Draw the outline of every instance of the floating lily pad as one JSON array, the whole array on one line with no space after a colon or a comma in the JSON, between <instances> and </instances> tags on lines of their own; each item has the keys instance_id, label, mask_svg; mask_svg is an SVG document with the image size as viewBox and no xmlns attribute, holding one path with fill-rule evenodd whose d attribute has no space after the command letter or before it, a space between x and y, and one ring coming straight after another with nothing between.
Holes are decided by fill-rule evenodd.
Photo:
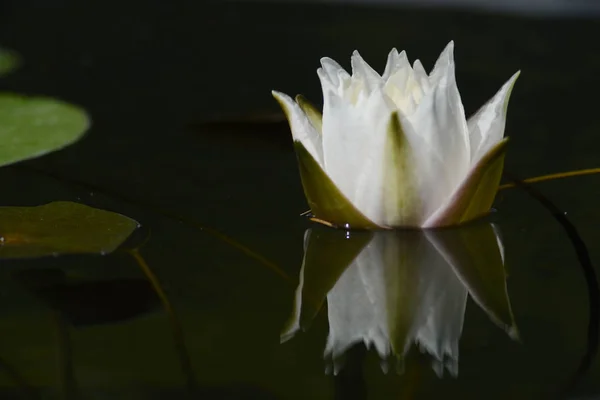
<instances>
[{"instance_id":1,"label":"floating lily pad","mask_svg":"<svg viewBox=\"0 0 600 400\"><path fill-rule=\"evenodd\" d=\"M78 254L82 253L103 254L112 252L122 244L133 232L139 225L135 220L113 212L97 209L81 204L70 202L55 202L35 207L0 207L0 236L2 240L0 247L0 259L7 258L28 258L64 254Z\"/></svg>"},{"instance_id":2,"label":"floating lily pad","mask_svg":"<svg viewBox=\"0 0 600 400\"><path fill-rule=\"evenodd\" d=\"M11 72L17 68L20 64L20 57L14 52L10 50L6 49L0 48L0 76L7 74Z\"/></svg>"},{"instance_id":3,"label":"floating lily pad","mask_svg":"<svg viewBox=\"0 0 600 400\"><path fill-rule=\"evenodd\" d=\"M55 99L39 97L28 97L7 93L0 93L0 166L10 164L43 155L70 145L81 137L90 125L90 120L86 112L81 108Z\"/></svg>"}]
</instances>

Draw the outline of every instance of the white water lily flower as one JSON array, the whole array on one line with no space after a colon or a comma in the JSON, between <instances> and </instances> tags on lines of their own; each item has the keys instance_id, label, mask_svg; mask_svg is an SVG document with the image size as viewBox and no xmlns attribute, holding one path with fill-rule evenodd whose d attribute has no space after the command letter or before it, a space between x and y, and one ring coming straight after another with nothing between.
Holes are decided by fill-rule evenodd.
<instances>
[{"instance_id":1,"label":"white water lily flower","mask_svg":"<svg viewBox=\"0 0 600 400\"><path fill-rule=\"evenodd\" d=\"M507 138L503 138L509 96L519 72L515 73L489 101L467 121L455 79L452 41L441 54L429 76L418 59L411 67L405 52L391 51L382 77L355 52L352 57L352 76L332 59L323 58L318 73L323 90L324 106L323 115L299 95L295 101L285 94L274 91L273 95L279 101L289 121L296 149L304 191L314 216L337 226L360 228L419 227L427 228L461 224L486 214L492 205L501 177Z\"/></svg>"}]
</instances>

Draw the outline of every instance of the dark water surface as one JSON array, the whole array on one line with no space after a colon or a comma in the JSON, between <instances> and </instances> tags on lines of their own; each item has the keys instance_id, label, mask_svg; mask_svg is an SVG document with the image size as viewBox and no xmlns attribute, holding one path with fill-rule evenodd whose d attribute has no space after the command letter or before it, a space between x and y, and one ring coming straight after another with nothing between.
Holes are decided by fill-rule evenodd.
<instances>
[{"instance_id":1,"label":"dark water surface","mask_svg":"<svg viewBox=\"0 0 600 400\"><path fill-rule=\"evenodd\" d=\"M156 1L117 2L27 1L5 3L0 19L0 43L23 54L22 69L0 80L0 89L55 96L86 107L95 125L80 143L43 158L0 169L3 186L1 205L28 206L59 200L74 201L124 214L143 224L132 244L139 253L120 251L108 256L63 256L34 260L3 260L0 272L0 399L160 399L164 398L265 399L498 399L593 398L600 393L600 365L595 354L596 284L589 271L600 273L600 176L593 175L537 184L534 188L558 209L559 219L523 189L507 189L498 194L492 219L501 237L506 275L477 274L472 262L451 262L449 254L489 256L488 247L500 251L495 240L474 244L458 241L443 252L435 238L398 239L419 244L400 254L407 269L375 269L371 295L383 297L384 325L394 325L390 338L398 344L414 333L402 333L401 317L413 321L438 311L442 325L433 324L434 341L451 336L458 347L457 377L446 371L440 379L431 366L432 357L410 346L400 375L393 360L385 375L378 352L357 343L346 352L344 368L336 375L325 372L336 364L323 355L334 316L360 312L358 292L341 286L363 267L355 265L331 275L302 261L305 230L314 226L297 214L307 209L286 124L206 123L227 115L260 115L279 111L269 91L301 92L318 104L321 91L315 71L320 57L327 55L347 66L353 49L380 70L391 47L398 47L430 68L447 41L454 39L458 82L467 113L473 112L518 69L523 70L510 102L507 133L512 138L505 167L519 178L600 166L600 127L597 95L600 89L600 21L523 18L449 11L310 6L194 3L178 6ZM290 323L299 294L314 310L302 310L301 325L310 327L281 344L280 335ZM167 295L167 309L141 266L148 264ZM518 328L520 341L514 341L494 316ZM419 274L424 289L412 288L404 274ZM248 247L245 252L215 234L214 229ZM330 248L320 251L321 262L340 256ZM441 264L443 273L409 268ZM439 332L458 325L458 337ZM344 246L344 239L333 239L329 246ZM324 297L339 289L342 297Z\"/></svg>"}]
</instances>

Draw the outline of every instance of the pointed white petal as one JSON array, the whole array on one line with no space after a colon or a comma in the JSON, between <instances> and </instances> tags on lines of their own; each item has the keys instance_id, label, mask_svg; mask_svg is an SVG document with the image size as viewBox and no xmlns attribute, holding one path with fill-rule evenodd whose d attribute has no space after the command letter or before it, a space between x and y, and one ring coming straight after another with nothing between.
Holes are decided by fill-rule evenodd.
<instances>
[{"instance_id":1,"label":"pointed white petal","mask_svg":"<svg viewBox=\"0 0 600 400\"><path fill-rule=\"evenodd\" d=\"M360 55L358 51L354 51L351 59L352 69L352 76L353 80L356 79L363 81L366 90L368 94L376 88L381 86L383 83L381 76L371 67L368 64Z\"/></svg>"},{"instance_id":2,"label":"pointed white petal","mask_svg":"<svg viewBox=\"0 0 600 400\"><path fill-rule=\"evenodd\" d=\"M286 94L276 91L272 91L272 94L280 104L285 113L291 128L293 139L302 143L307 150L322 168L324 164L323 150L321 136L317 131L309 119L299 105L291 98Z\"/></svg>"},{"instance_id":3,"label":"pointed white petal","mask_svg":"<svg viewBox=\"0 0 600 400\"><path fill-rule=\"evenodd\" d=\"M405 50L399 53L394 47L389 54L384 72L382 76L383 81L387 81L392 75L401 70L408 68L410 68L410 64L408 62L407 56Z\"/></svg>"},{"instance_id":4,"label":"pointed white petal","mask_svg":"<svg viewBox=\"0 0 600 400\"><path fill-rule=\"evenodd\" d=\"M338 88L331 80L329 76L326 71L322 68L318 68L317 70L317 74L320 80L320 81L322 88L323 96L325 97L327 92L331 91L335 93L339 93L339 89Z\"/></svg>"},{"instance_id":5,"label":"pointed white petal","mask_svg":"<svg viewBox=\"0 0 600 400\"><path fill-rule=\"evenodd\" d=\"M507 107L511 92L515 82L521 72L519 70L507 81L495 95L468 120L468 128L470 137L471 151L471 164L474 164L496 144L503 139L506 120Z\"/></svg>"},{"instance_id":6,"label":"pointed white petal","mask_svg":"<svg viewBox=\"0 0 600 400\"><path fill-rule=\"evenodd\" d=\"M454 42L450 41L444 49L438 58L429 76L429 82L431 86L436 86L441 79L447 74L446 71L447 68L454 65L453 55L454 47Z\"/></svg>"},{"instance_id":7,"label":"pointed white petal","mask_svg":"<svg viewBox=\"0 0 600 400\"><path fill-rule=\"evenodd\" d=\"M415 113L408 117L421 141L421 146L414 150L419 153L420 168L423 172L424 185L423 190L431 192L429 202L433 209L428 208L430 213L434 212L454 191L463 180L469 170L470 164L470 153L467 124L462 103L455 79L453 62L443 69L445 74L440 77L436 86L424 96Z\"/></svg>"},{"instance_id":8,"label":"pointed white petal","mask_svg":"<svg viewBox=\"0 0 600 400\"><path fill-rule=\"evenodd\" d=\"M430 88L429 82L429 78L421 62L418 59L414 61L413 66L413 70L415 75L415 79L418 81L421 86L422 91L425 92L429 90Z\"/></svg>"},{"instance_id":9,"label":"pointed white petal","mask_svg":"<svg viewBox=\"0 0 600 400\"><path fill-rule=\"evenodd\" d=\"M349 78L350 76L345 70L344 68L340 66L337 62L330 58L325 57L320 60L323 69L330 81L334 87L339 87L341 82L340 77L345 77Z\"/></svg>"},{"instance_id":10,"label":"pointed white petal","mask_svg":"<svg viewBox=\"0 0 600 400\"><path fill-rule=\"evenodd\" d=\"M325 102L323 118L323 146L325 166L325 171L344 195L353 203L356 208L377 225L385 225L382 214L382 190L384 174L384 164L382 157L385 147L388 125L393 109L388 100L381 90L377 89L362 103L355 106L349 101L330 94Z\"/></svg>"},{"instance_id":11,"label":"pointed white petal","mask_svg":"<svg viewBox=\"0 0 600 400\"><path fill-rule=\"evenodd\" d=\"M427 75L419 61L415 62L415 68L421 68L415 71L411 66L404 51L398 55L397 52L392 51L388 57L388 60L383 78L385 85L386 94L391 98L399 109L406 115L412 114L423 97L425 90L429 88L429 84Z\"/></svg>"}]
</instances>

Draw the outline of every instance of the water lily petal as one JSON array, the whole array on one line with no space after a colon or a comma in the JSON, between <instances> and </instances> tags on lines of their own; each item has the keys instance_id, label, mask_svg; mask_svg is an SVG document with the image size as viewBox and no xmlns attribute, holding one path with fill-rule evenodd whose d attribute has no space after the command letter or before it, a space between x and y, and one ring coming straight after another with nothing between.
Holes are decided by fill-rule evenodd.
<instances>
[{"instance_id":1,"label":"water lily petal","mask_svg":"<svg viewBox=\"0 0 600 400\"><path fill-rule=\"evenodd\" d=\"M404 70L410 68L410 65L408 61L407 56L405 51L398 53L397 49L393 48L388 55L387 61L384 72L382 76L382 81L387 81L388 79L399 71Z\"/></svg>"},{"instance_id":2,"label":"water lily petal","mask_svg":"<svg viewBox=\"0 0 600 400\"><path fill-rule=\"evenodd\" d=\"M423 171L427 177L424 184L429 186L428 190L436 193L435 197L429 200L434 208L429 208L430 212L436 211L448 197L452 194L468 173L470 165L470 151L467 125L463 107L454 76L454 66L451 62L442 70L446 73L439 78L436 86L423 97L414 114L408 116L413 127L422 142L415 150L419 153L419 169Z\"/></svg>"},{"instance_id":3,"label":"water lily petal","mask_svg":"<svg viewBox=\"0 0 600 400\"><path fill-rule=\"evenodd\" d=\"M345 77L349 78L350 76L341 65L332 59L327 57L323 57L320 61L323 69L332 85L337 88L342 82L340 77Z\"/></svg>"},{"instance_id":4,"label":"water lily petal","mask_svg":"<svg viewBox=\"0 0 600 400\"><path fill-rule=\"evenodd\" d=\"M512 89L521 71L518 71L507 81L495 95L468 120L468 128L470 137L471 151L471 163L474 164L497 143L503 138L506 120L506 116L508 104Z\"/></svg>"},{"instance_id":5,"label":"water lily petal","mask_svg":"<svg viewBox=\"0 0 600 400\"><path fill-rule=\"evenodd\" d=\"M359 229L373 229L378 228L377 224L371 221L352 204L325 172L311 154L304 146L301 142L295 141L295 146L304 192L312 212L315 217L329 222L337 226L346 226Z\"/></svg>"},{"instance_id":6,"label":"water lily petal","mask_svg":"<svg viewBox=\"0 0 600 400\"><path fill-rule=\"evenodd\" d=\"M388 56L388 59L383 77L385 84L385 92L400 110L405 114L412 114L423 95L421 85L417 79L404 51L399 54L394 48Z\"/></svg>"},{"instance_id":7,"label":"water lily petal","mask_svg":"<svg viewBox=\"0 0 600 400\"><path fill-rule=\"evenodd\" d=\"M294 141L301 142L303 145L320 166L324 166L323 148L321 136L311 122L309 118L298 104L286 94L276 91L272 91L272 94L279 103L283 110L289 123Z\"/></svg>"},{"instance_id":8,"label":"water lily petal","mask_svg":"<svg viewBox=\"0 0 600 400\"><path fill-rule=\"evenodd\" d=\"M327 72L322 68L318 68L317 70L317 74L319 78L322 87L323 95L324 96L330 91L331 91L338 94L340 96L341 92L338 88L331 80Z\"/></svg>"},{"instance_id":9,"label":"water lily petal","mask_svg":"<svg viewBox=\"0 0 600 400\"><path fill-rule=\"evenodd\" d=\"M322 115L320 111L302 95L297 95L295 99L297 103L304 112L307 117L317 132L317 133L322 134Z\"/></svg>"},{"instance_id":10,"label":"water lily petal","mask_svg":"<svg viewBox=\"0 0 600 400\"><path fill-rule=\"evenodd\" d=\"M469 221L488 213L497 192L503 169L505 152L508 139L507 137L497 144L476 163L469 172L466 178L449 198L447 202L424 223L423 227L429 228L455 225Z\"/></svg>"},{"instance_id":11,"label":"water lily petal","mask_svg":"<svg viewBox=\"0 0 600 400\"><path fill-rule=\"evenodd\" d=\"M418 82L421 88L421 91L424 93L430 90L429 78L424 67L418 58L413 64L413 69L415 76L415 78Z\"/></svg>"},{"instance_id":12,"label":"water lily petal","mask_svg":"<svg viewBox=\"0 0 600 400\"><path fill-rule=\"evenodd\" d=\"M352 72L352 76L353 80L357 79L363 81L365 86L367 96L370 92L381 86L383 83L381 76L362 58L358 51L354 51L351 58Z\"/></svg>"},{"instance_id":13,"label":"water lily petal","mask_svg":"<svg viewBox=\"0 0 600 400\"><path fill-rule=\"evenodd\" d=\"M370 165L371 149L375 147L381 147L386 133L388 120L393 110L387 103L381 91L377 91L358 105L354 105L350 100L341 98L330 92L324 102L323 125L323 147L326 172L340 189L352 202L355 198L360 186L358 182L370 169L366 164Z\"/></svg>"},{"instance_id":14,"label":"water lily petal","mask_svg":"<svg viewBox=\"0 0 600 400\"><path fill-rule=\"evenodd\" d=\"M454 42L450 41L441 53L436 62L432 70L429 75L429 83L432 87L436 86L439 82L447 73L447 68L454 67L454 59L453 55L454 47Z\"/></svg>"},{"instance_id":15,"label":"water lily petal","mask_svg":"<svg viewBox=\"0 0 600 400\"><path fill-rule=\"evenodd\" d=\"M381 89L376 89L363 105L354 106L341 99L331 99L329 103L334 104L330 110L326 109L323 117L325 169L330 177L344 195L368 218L379 226L385 226L395 221L416 222L419 216L414 203L418 201L418 191L410 191L410 180L414 173L414 168L410 164L409 149L402 130L399 124L393 125L390 131L390 121L397 121L397 117L393 113L393 107Z\"/></svg>"}]
</instances>

